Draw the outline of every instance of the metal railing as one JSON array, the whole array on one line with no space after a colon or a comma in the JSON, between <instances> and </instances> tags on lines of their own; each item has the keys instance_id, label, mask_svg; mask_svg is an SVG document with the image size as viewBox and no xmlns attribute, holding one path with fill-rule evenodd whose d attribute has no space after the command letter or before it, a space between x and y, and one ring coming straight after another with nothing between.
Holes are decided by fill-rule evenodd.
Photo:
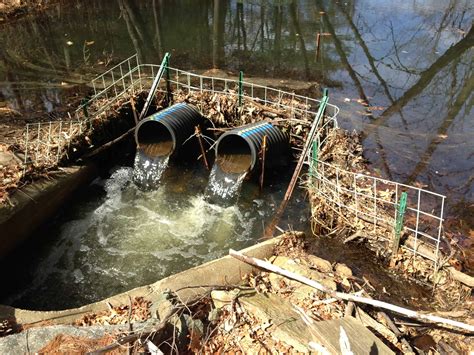
<instances>
[{"instance_id":1,"label":"metal railing","mask_svg":"<svg viewBox=\"0 0 474 355\"><path fill-rule=\"evenodd\" d=\"M242 96L243 100L251 100L261 104L288 111L291 117L298 115L312 121L320 104L320 100L315 99L278 89L256 84L248 81L243 81L240 83L238 79L221 78L201 75L171 67L170 66L169 71L170 80L169 80L171 91L177 91L182 90L190 92L195 91L200 92L217 93L237 97L239 94L239 85L241 85L243 91ZM147 64L141 64L140 69L142 80L150 84L159 68L159 65ZM338 107L328 103L326 111L326 115L331 119L335 119L339 111ZM165 92L164 81L158 91Z\"/></svg>"}]
</instances>

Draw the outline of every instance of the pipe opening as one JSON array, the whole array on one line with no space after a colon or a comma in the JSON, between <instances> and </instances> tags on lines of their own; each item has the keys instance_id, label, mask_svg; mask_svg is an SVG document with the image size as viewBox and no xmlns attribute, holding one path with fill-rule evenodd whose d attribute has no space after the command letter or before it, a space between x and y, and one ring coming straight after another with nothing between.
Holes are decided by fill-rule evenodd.
<instances>
[{"instance_id":1,"label":"pipe opening","mask_svg":"<svg viewBox=\"0 0 474 355\"><path fill-rule=\"evenodd\" d=\"M171 133L167 127L158 121L150 120L142 123L139 128L136 137L138 145L138 149L142 151L147 157L154 158L161 156L166 156L171 154L173 150L173 139Z\"/></svg>"},{"instance_id":2,"label":"pipe opening","mask_svg":"<svg viewBox=\"0 0 474 355\"><path fill-rule=\"evenodd\" d=\"M223 172L230 173L243 173L251 168L252 160L251 149L248 142L245 139L238 135L226 135L219 143L216 161Z\"/></svg>"}]
</instances>

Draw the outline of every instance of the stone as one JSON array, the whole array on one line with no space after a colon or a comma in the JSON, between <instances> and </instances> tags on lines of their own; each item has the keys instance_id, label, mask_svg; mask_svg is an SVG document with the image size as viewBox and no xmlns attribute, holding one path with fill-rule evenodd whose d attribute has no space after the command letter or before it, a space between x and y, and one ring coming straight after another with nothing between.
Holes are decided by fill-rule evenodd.
<instances>
[{"instance_id":1,"label":"stone","mask_svg":"<svg viewBox=\"0 0 474 355\"><path fill-rule=\"evenodd\" d=\"M332 264L328 261L322 258L312 255L308 255L308 262L314 267L320 271L327 273L332 272Z\"/></svg>"},{"instance_id":2,"label":"stone","mask_svg":"<svg viewBox=\"0 0 474 355\"><path fill-rule=\"evenodd\" d=\"M211 296L214 306L216 309L220 309L226 305L230 304L235 300L238 295L240 290L239 289L235 289L230 291L219 290L215 290L211 291Z\"/></svg>"},{"instance_id":3,"label":"stone","mask_svg":"<svg viewBox=\"0 0 474 355\"><path fill-rule=\"evenodd\" d=\"M163 292L154 300L153 301L150 307L150 311L152 318L156 319L160 319L166 315L165 313L169 312L172 306L171 302L168 299L169 295L167 292Z\"/></svg>"},{"instance_id":4,"label":"stone","mask_svg":"<svg viewBox=\"0 0 474 355\"><path fill-rule=\"evenodd\" d=\"M174 306L168 299L165 299L158 303L157 310L157 314L159 319L162 320L170 313Z\"/></svg>"},{"instance_id":5,"label":"stone","mask_svg":"<svg viewBox=\"0 0 474 355\"><path fill-rule=\"evenodd\" d=\"M275 259L273 264L278 266L284 269L308 278L322 284L328 288L332 290L336 290L337 286L335 282L321 273L317 271L312 269L306 265L297 263L296 261L290 258L282 256L279 256ZM271 284L274 289L279 290L282 278L286 285L295 288L295 293L298 288L303 287L303 284L297 281L294 281L276 274L270 272L269 279Z\"/></svg>"},{"instance_id":6,"label":"stone","mask_svg":"<svg viewBox=\"0 0 474 355\"><path fill-rule=\"evenodd\" d=\"M300 300L303 300L311 296L316 292L318 292L319 291L310 286L304 285L303 285L293 290L293 293L291 297L292 298L294 297Z\"/></svg>"},{"instance_id":7,"label":"stone","mask_svg":"<svg viewBox=\"0 0 474 355\"><path fill-rule=\"evenodd\" d=\"M337 285L336 282L330 279L323 279L319 281L319 282L328 289L334 291L338 290L337 289Z\"/></svg>"},{"instance_id":8,"label":"stone","mask_svg":"<svg viewBox=\"0 0 474 355\"><path fill-rule=\"evenodd\" d=\"M0 151L0 165L7 166L13 163L15 163L15 159L12 153L7 151Z\"/></svg>"},{"instance_id":9,"label":"stone","mask_svg":"<svg viewBox=\"0 0 474 355\"><path fill-rule=\"evenodd\" d=\"M267 330L275 341L280 341L291 346L297 351L307 353L309 350L307 345L312 339L312 335L307 326L301 318L301 317L293 308L291 303L274 294L256 294L252 296L239 297L239 301L244 309L258 319L260 323L271 323L271 325Z\"/></svg>"},{"instance_id":10,"label":"stone","mask_svg":"<svg viewBox=\"0 0 474 355\"><path fill-rule=\"evenodd\" d=\"M348 278L353 276L352 270L346 265L341 263L337 263L335 267L335 272L340 276Z\"/></svg>"}]
</instances>

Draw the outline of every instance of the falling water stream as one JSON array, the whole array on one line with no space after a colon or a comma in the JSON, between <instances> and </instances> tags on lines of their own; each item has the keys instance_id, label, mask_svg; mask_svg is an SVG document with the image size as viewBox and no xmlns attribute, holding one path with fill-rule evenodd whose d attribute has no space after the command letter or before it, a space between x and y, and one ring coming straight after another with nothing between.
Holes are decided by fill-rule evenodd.
<instances>
[{"instance_id":1,"label":"falling water stream","mask_svg":"<svg viewBox=\"0 0 474 355\"><path fill-rule=\"evenodd\" d=\"M209 201L211 201L220 205L228 205L234 203L238 197L240 190L247 174L247 172L239 173L226 173L220 168L218 164L214 164L209 177L209 181L205 191L205 194Z\"/></svg>"},{"instance_id":2,"label":"falling water stream","mask_svg":"<svg viewBox=\"0 0 474 355\"><path fill-rule=\"evenodd\" d=\"M143 190L152 190L158 188L160 180L168 165L169 161L169 155L161 156L153 158L148 157L140 151L137 151L134 162L133 176L133 182L139 187Z\"/></svg>"}]
</instances>

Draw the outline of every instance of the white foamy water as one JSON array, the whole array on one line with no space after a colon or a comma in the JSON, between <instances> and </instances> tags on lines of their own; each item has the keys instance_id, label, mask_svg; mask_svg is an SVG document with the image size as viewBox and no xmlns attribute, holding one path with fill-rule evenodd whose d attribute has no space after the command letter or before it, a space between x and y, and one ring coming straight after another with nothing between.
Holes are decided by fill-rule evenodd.
<instances>
[{"instance_id":1,"label":"white foamy water","mask_svg":"<svg viewBox=\"0 0 474 355\"><path fill-rule=\"evenodd\" d=\"M214 164L210 174L208 184L206 190L206 195L211 201L215 201L221 204L227 204L235 202L241 189L244 180L248 172L238 174L226 173L221 170L217 164Z\"/></svg>"},{"instance_id":2,"label":"white foamy water","mask_svg":"<svg viewBox=\"0 0 474 355\"><path fill-rule=\"evenodd\" d=\"M182 181L164 182L155 191L142 191L133 184L134 170L131 168L119 168L102 184L105 194L100 203L79 218L69 221L61 226L57 240L42 260L36 267L28 289L9 300L9 303L33 293L46 286L58 290L65 290L66 294L74 289L80 292L67 296L80 299L77 304L94 301L118 292L156 281L174 272L180 271L224 255L229 248L240 248L249 244L254 236L254 227L258 214L241 213L239 207L235 206L224 207L208 202L204 194L189 187L192 173L188 176L180 174Z\"/></svg>"},{"instance_id":3,"label":"white foamy water","mask_svg":"<svg viewBox=\"0 0 474 355\"><path fill-rule=\"evenodd\" d=\"M154 158L148 157L140 151L137 151L135 158L134 165L133 176L133 180L137 186L144 190L149 190L156 189L159 185L162 176L164 172L168 166L170 156L161 156Z\"/></svg>"}]
</instances>

